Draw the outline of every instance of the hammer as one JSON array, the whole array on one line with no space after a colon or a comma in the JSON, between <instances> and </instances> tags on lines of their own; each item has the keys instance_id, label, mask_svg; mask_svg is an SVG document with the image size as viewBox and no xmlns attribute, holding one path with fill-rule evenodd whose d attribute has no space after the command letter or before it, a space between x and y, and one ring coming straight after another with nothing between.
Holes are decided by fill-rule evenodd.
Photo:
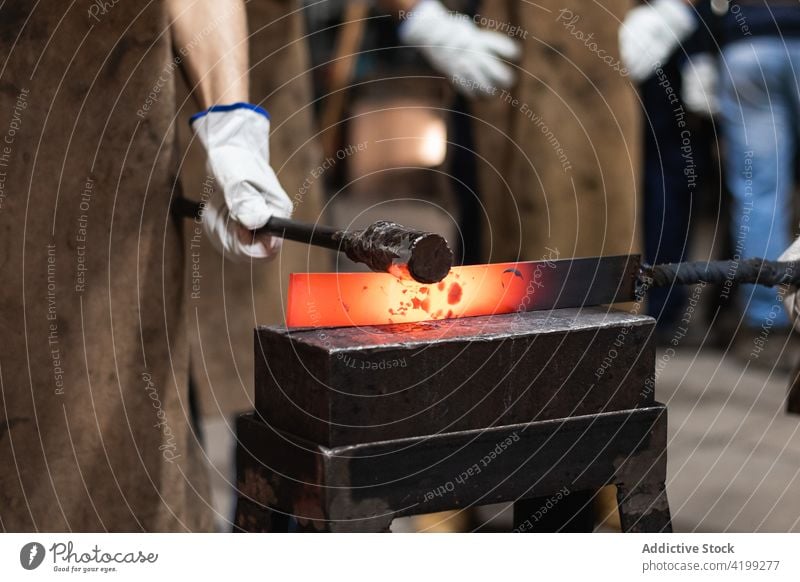
<instances>
[{"instance_id":1,"label":"hammer","mask_svg":"<svg viewBox=\"0 0 800 582\"><path fill-rule=\"evenodd\" d=\"M430 284L439 282L447 275L453 263L453 253L444 237L437 234L414 230L389 221L378 221L362 230L347 231L328 226L315 225L273 216L265 225L254 232L330 249L344 254L354 262L364 264L373 271L390 273L396 276L408 275L419 283ZM199 203L178 195L173 202L173 210L178 216L195 219L201 217L203 206Z\"/></svg>"}]
</instances>

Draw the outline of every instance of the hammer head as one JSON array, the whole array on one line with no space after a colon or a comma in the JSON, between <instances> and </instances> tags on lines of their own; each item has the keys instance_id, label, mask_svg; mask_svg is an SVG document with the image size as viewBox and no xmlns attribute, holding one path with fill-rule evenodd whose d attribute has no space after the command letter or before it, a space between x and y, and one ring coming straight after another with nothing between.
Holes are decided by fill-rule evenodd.
<instances>
[{"instance_id":1,"label":"hammer head","mask_svg":"<svg viewBox=\"0 0 800 582\"><path fill-rule=\"evenodd\" d=\"M374 271L391 273L397 275L406 273L416 281L427 284L439 282L447 275L453 263L453 253L445 239L437 234L414 230L392 222L378 221L363 230L341 233L341 247L351 260L365 264Z\"/></svg>"}]
</instances>

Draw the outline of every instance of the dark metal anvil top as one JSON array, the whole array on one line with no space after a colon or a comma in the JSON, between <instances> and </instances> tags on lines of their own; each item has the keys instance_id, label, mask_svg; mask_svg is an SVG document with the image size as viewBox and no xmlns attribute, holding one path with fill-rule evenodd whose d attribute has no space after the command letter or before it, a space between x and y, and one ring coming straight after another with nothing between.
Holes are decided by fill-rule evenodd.
<instances>
[{"instance_id":1,"label":"dark metal anvil top","mask_svg":"<svg viewBox=\"0 0 800 582\"><path fill-rule=\"evenodd\" d=\"M291 330L265 326L256 329L256 410L268 424L322 445L336 446L483 428L635 408L652 404L655 351L650 338L655 320L644 316L597 307L565 309L388 326Z\"/></svg>"}]
</instances>

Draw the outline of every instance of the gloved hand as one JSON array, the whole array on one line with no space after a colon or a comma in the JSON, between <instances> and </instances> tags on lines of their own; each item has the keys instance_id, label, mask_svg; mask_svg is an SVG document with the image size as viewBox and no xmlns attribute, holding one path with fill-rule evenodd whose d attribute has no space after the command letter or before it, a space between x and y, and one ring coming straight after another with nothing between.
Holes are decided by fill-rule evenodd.
<instances>
[{"instance_id":1,"label":"gloved hand","mask_svg":"<svg viewBox=\"0 0 800 582\"><path fill-rule=\"evenodd\" d=\"M800 332L800 303L798 302L797 289L795 289L784 298L784 307L796 331ZM779 256L779 261L800 261L800 236Z\"/></svg>"},{"instance_id":2,"label":"gloved hand","mask_svg":"<svg viewBox=\"0 0 800 582\"><path fill-rule=\"evenodd\" d=\"M683 0L652 0L647 4L634 8L628 12L619 31L620 52L627 69L634 80L640 82L652 75L657 65L665 61L679 44L694 30L697 25L691 10Z\"/></svg>"},{"instance_id":3,"label":"gloved hand","mask_svg":"<svg viewBox=\"0 0 800 582\"><path fill-rule=\"evenodd\" d=\"M204 200L202 208L202 220L203 230L214 248L226 258L236 262L244 262L253 259L270 259L281 249L282 239L265 234L259 234L247 229L240 223L232 217L225 200L223 191L216 187L210 197Z\"/></svg>"},{"instance_id":4,"label":"gloved hand","mask_svg":"<svg viewBox=\"0 0 800 582\"><path fill-rule=\"evenodd\" d=\"M253 230L263 226L273 216L288 218L294 207L269 164L269 139L270 121L267 112L259 107L245 103L231 105L215 106L192 117L191 126L195 134L204 146L207 154L207 170L215 179L219 190L206 203L203 216L204 230L215 248L232 260L243 260L269 258L278 252L282 239L267 235L254 235Z\"/></svg>"},{"instance_id":5,"label":"gloved hand","mask_svg":"<svg viewBox=\"0 0 800 582\"><path fill-rule=\"evenodd\" d=\"M682 80L682 98L688 110L699 115L710 117L719 113L719 101L717 92L719 79L719 72L717 59L710 53L694 55L683 66L681 70Z\"/></svg>"},{"instance_id":6,"label":"gloved hand","mask_svg":"<svg viewBox=\"0 0 800 582\"><path fill-rule=\"evenodd\" d=\"M468 17L450 12L437 0L421 0L399 27L399 37L404 44L415 47L422 52L434 68L448 76L457 90L470 98L480 94L494 95L498 88L507 88L513 85L516 77L512 68L500 59L514 60L520 57L519 45L506 34L481 29Z\"/></svg>"}]
</instances>

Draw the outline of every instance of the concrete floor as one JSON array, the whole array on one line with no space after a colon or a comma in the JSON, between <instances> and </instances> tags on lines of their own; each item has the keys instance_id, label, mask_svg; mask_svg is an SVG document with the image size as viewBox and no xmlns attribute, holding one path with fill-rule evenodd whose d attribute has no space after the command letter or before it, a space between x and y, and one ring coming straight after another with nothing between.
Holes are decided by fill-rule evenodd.
<instances>
[{"instance_id":1,"label":"concrete floor","mask_svg":"<svg viewBox=\"0 0 800 582\"><path fill-rule=\"evenodd\" d=\"M669 439L668 492L676 531L721 532L800 532L800 417L784 413L784 400L788 385L788 374L746 366L732 356L716 350L687 348L677 352L658 377L657 398L669 406Z\"/></svg>"}]
</instances>

